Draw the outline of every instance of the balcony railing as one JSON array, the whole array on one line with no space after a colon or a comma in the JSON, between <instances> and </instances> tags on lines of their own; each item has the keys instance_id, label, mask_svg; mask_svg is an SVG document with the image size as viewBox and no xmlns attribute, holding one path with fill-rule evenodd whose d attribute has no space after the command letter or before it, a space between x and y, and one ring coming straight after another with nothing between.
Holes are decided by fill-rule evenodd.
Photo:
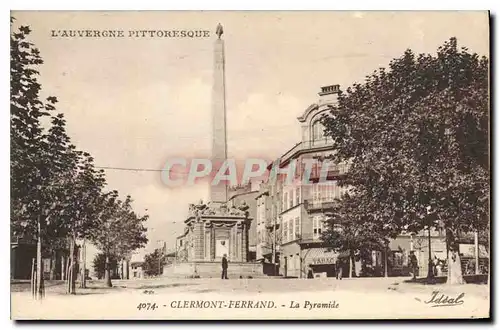
<instances>
[{"instance_id":1,"label":"balcony railing","mask_svg":"<svg viewBox=\"0 0 500 330\"><path fill-rule=\"evenodd\" d=\"M329 164L328 168L326 169L327 173L327 179L332 179L339 176L346 174L348 170L348 166L345 162L340 164ZM310 176L310 180L313 181L317 181L321 176L322 172L326 171L320 166L313 166Z\"/></svg>"}]
</instances>

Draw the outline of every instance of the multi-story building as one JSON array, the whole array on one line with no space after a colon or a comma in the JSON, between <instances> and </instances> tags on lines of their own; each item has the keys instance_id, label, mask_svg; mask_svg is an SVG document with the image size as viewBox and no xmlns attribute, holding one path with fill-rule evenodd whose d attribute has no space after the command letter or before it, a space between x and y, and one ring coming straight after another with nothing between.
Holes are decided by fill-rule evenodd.
<instances>
[{"instance_id":1,"label":"multi-story building","mask_svg":"<svg viewBox=\"0 0 500 330\"><path fill-rule=\"evenodd\" d=\"M278 181L268 181L261 184L259 194L256 198L257 202L257 216L256 220L257 228L257 261L263 262L264 266L264 273L268 275L279 275L279 253L282 241L281 221L279 215L281 212L281 194L278 188Z\"/></svg>"},{"instance_id":2,"label":"multi-story building","mask_svg":"<svg viewBox=\"0 0 500 330\"><path fill-rule=\"evenodd\" d=\"M269 233L266 227L266 223L269 204L269 198L268 183L262 183L260 186L259 192L255 198L256 202L256 213L255 217L253 221L255 226L256 232L256 261L265 261L264 255L270 252L271 248L270 244L273 242L268 238Z\"/></svg>"},{"instance_id":3,"label":"multi-story building","mask_svg":"<svg viewBox=\"0 0 500 330\"><path fill-rule=\"evenodd\" d=\"M321 88L318 102L309 106L298 119L302 129L302 140L280 157L279 162L280 168L290 168L291 163L295 163L295 171L290 171L287 175L294 174L294 180L277 179L276 190L273 197L279 200L280 207L277 209L281 232L280 257L280 273L285 276L294 277L305 277L310 269L319 276L326 276L334 271L334 264L338 255L325 246L321 239L321 235L325 228L326 214L333 205L335 199L340 197L344 189L339 186L337 182L339 176L345 174L346 166L323 163L334 151L333 140L324 134L324 128L321 122L321 117L331 111L331 106L335 105L339 91L339 85L329 85ZM304 171L310 163L311 172ZM324 182L318 179L322 176L328 179Z\"/></svg>"},{"instance_id":4,"label":"multi-story building","mask_svg":"<svg viewBox=\"0 0 500 330\"><path fill-rule=\"evenodd\" d=\"M261 260L271 263L279 263L280 273L285 276L302 277L311 265L320 273L325 273L320 266L334 263L336 254L328 250L321 241L321 234L324 229L325 214L336 198L340 197L342 190L337 184L336 177L343 174L346 169L342 166L329 166L325 171L328 182L317 182L322 174L322 168L318 165L333 152L333 145L332 140L323 134L324 129L320 121L321 116L330 111L330 105L334 105L339 91L339 85L332 85L321 88L319 102L308 107L298 119L302 127L302 137L300 142L280 157L276 164L282 169L286 168L293 169L288 175L293 175L293 180L288 181L277 177L274 181L272 174L267 182L261 186L260 192L257 196L257 209L255 221L257 225L257 260ZM302 174L307 163L311 163L312 170L309 176L309 182L304 182ZM274 171L273 164L268 167L269 171Z\"/></svg>"}]
</instances>

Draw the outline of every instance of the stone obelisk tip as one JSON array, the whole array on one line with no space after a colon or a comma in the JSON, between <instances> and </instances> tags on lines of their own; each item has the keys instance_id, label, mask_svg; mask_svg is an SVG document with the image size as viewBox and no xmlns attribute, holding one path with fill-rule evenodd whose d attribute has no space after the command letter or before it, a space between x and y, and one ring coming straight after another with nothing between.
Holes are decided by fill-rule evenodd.
<instances>
[{"instance_id":1,"label":"stone obelisk tip","mask_svg":"<svg viewBox=\"0 0 500 330\"><path fill-rule=\"evenodd\" d=\"M216 34L218 37L220 39L223 33L223 28L221 24L219 23L217 26L216 30Z\"/></svg>"}]
</instances>

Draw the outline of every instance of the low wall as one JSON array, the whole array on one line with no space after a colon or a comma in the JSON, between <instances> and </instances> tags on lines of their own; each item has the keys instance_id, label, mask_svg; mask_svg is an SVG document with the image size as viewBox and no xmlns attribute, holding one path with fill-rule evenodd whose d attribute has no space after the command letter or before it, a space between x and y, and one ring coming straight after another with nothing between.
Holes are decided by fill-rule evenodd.
<instances>
[{"instance_id":1,"label":"low wall","mask_svg":"<svg viewBox=\"0 0 500 330\"><path fill-rule=\"evenodd\" d=\"M164 277L172 277L183 278L199 276L201 278L220 278L222 269L220 262L208 262L203 261L197 262L174 263L165 267L163 274ZM261 277L265 277L263 270L263 264L255 262L230 262L228 265L228 278L239 278L241 275L244 279L250 276L254 278Z\"/></svg>"}]
</instances>

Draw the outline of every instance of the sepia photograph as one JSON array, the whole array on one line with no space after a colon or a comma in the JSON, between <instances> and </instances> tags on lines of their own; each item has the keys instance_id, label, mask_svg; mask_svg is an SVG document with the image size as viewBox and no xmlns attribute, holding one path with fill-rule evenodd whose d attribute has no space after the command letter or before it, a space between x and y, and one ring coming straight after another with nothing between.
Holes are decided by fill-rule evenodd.
<instances>
[{"instance_id":1,"label":"sepia photograph","mask_svg":"<svg viewBox=\"0 0 500 330\"><path fill-rule=\"evenodd\" d=\"M10 294L11 320L340 320L489 319L491 274L490 181L490 12L482 11L16 11L10 13Z\"/></svg>"}]
</instances>

